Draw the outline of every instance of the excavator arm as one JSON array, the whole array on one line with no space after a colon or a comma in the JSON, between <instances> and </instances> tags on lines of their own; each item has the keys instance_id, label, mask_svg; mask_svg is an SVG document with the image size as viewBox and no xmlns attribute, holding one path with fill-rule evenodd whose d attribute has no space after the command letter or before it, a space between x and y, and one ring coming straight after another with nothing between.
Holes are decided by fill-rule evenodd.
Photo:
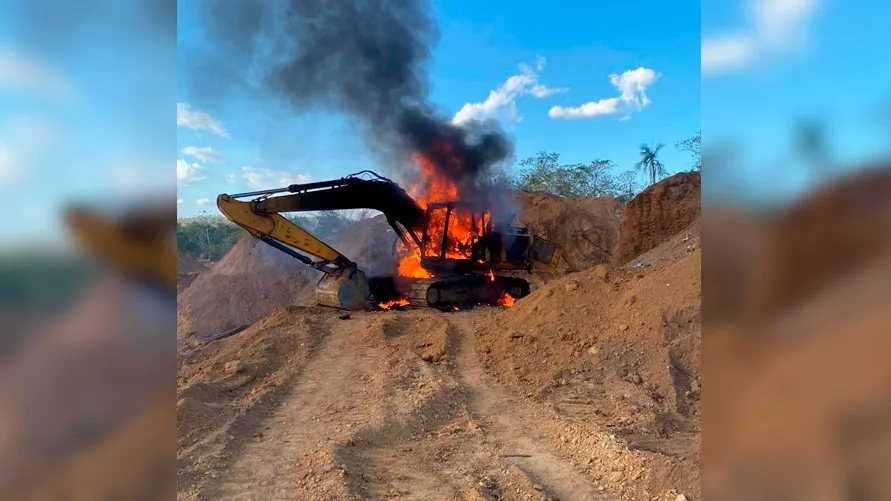
<instances>
[{"instance_id":1,"label":"excavator arm","mask_svg":"<svg viewBox=\"0 0 891 501\"><path fill-rule=\"evenodd\" d=\"M325 273L315 291L319 304L348 309L365 309L370 298L367 278L353 262L336 250L280 214L290 212L365 209L372 209L382 212L399 237L407 243L409 238L419 243L418 231L423 225L425 210L400 187L389 180L370 171L363 171L337 180L292 185L282 188L230 195L222 194L217 197L217 205L222 214L260 240ZM242 198L254 198L249 201L238 200Z\"/></svg>"},{"instance_id":2,"label":"excavator arm","mask_svg":"<svg viewBox=\"0 0 891 501\"><path fill-rule=\"evenodd\" d=\"M353 265L349 259L302 228L285 218L280 213L295 212L361 209L370 209L382 212L399 237L404 240L408 237L420 243L419 233L425 213L424 209L400 187L391 181L371 171L363 171L340 179L313 183L293 184L285 188L258 191L232 195L222 193L217 200L218 209L230 220L243 228L255 237L322 271L336 271ZM314 261L294 250L316 257L320 261ZM238 198L258 197L250 201L242 201Z\"/></svg>"},{"instance_id":3,"label":"excavator arm","mask_svg":"<svg viewBox=\"0 0 891 501\"><path fill-rule=\"evenodd\" d=\"M243 228L256 238L288 254L306 264L327 273L333 273L352 264L349 259L302 228L279 214L259 212L254 209L256 202L241 201L228 194L220 194L217 200L218 209L230 220ZM296 252L294 248L319 260L314 261L306 255Z\"/></svg>"}]
</instances>

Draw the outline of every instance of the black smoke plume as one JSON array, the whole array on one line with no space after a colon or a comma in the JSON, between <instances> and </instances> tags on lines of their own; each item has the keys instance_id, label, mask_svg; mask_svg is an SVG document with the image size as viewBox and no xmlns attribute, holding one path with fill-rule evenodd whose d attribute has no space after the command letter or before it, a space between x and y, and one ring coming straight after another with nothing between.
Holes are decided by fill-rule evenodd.
<instances>
[{"instance_id":1,"label":"black smoke plume","mask_svg":"<svg viewBox=\"0 0 891 501\"><path fill-rule=\"evenodd\" d=\"M431 160L440 174L454 181L461 188L462 198L491 193L502 164L512 155L512 144L497 124L492 122L456 126L429 101L429 67L432 47L439 39L429 3L425 0L201 0L200 20L210 49L196 57L187 58L192 87L201 99L203 93L216 92L234 82L247 82L260 91L284 98L299 111L322 109L344 112L359 119L367 135L369 148L391 166L407 165L411 154L421 153Z\"/></svg>"}]
</instances>

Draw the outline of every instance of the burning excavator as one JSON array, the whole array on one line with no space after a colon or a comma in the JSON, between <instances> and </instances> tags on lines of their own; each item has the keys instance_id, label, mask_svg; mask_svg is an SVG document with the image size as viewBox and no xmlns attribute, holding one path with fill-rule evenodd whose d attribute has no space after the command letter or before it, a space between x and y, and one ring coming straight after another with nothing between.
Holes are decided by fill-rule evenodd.
<instances>
[{"instance_id":1,"label":"burning excavator","mask_svg":"<svg viewBox=\"0 0 891 501\"><path fill-rule=\"evenodd\" d=\"M493 217L492 207L455 200L431 201L413 197L396 183L371 171L363 171L340 179L292 185L282 188L236 194L220 194L217 199L218 208L227 218L260 240L324 273L315 291L318 305L350 310L387 309L395 306L428 307L455 309L481 304L510 306L515 299L529 294L530 286L525 279L512 276L515 272L531 272L536 269L554 269L563 249L553 243L531 235L528 228L512 226L506 217ZM342 210L371 209L381 212L399 239L397 273L392 276L368 277L357 264L282 215L289 212ZM442 191L444 197L457 196L456 189Z\"/></svg>"}]
</instances>

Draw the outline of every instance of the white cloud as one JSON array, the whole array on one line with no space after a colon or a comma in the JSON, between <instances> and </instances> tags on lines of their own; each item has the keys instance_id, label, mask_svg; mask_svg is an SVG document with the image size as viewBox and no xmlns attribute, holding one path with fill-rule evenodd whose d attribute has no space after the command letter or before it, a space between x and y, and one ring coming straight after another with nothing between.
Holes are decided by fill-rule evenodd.
<instances>
[{"instance_id":1,"label":"white cloud","mask_svg":"<svg viewBox=\"0 0 891 501\"><path fill-rule=\"evenodd\" d=\"M525 64L519 64L520 73L510 77L500 86L496 89L491 91L485 101L476 103L466 103L453 118L453 124L463 124L471 121L504 118L515 120L521 120L516 105L516 99L524 95L531 95L537 98L544 98L554 94L568 91L568 88L556 88L548 87L538 82L538 72L544 69L547 61L543 58L538 58L535 69Z\"/></svg>"},{"instance_id":2,"label":"white cloud","mask_svg":"<svg viewBox=\"0 0 891 501\"><path fill-rule=\"evenodd\" d=\"M548 113L549 117L554 118L574 119L577 118L586 118L603 115L610 115L618 112L619 98L611 98L607 99L602 99L596 102L589 102L577 107L565 107L555 106L550 109Z\"/></svg>"},{"instance_id":3,"label":"white cloud","mask_svg":"<svg viewBox=\"0 0 891 501\"><path fill-rule=\"evenodd\" d=\"M206 163L221 163L225 161L225 157L219 152L210 147L204 147L188 146L182 149L182 153L188 156L195 158L200 161Z\"/></svg>"},{"instance_id":4,"label":"white cloud","mask_svg":"<svg viewBox=\"0 0 891 501\"><path fill-rule=\"evenodd\" d=\"M593 101L574 107L553 106L548 113L549 117L557 119L575 119L588 118L619 113L623 108L629 111L635 110L640 111L651 103L645 91L660 78L661 74L649 68L640 67L635 69L626 71L621 74L611 74L609 78L610 82L620 93L618 97L604 98L597 101ZM620 120L628 120L631 116L625 115Z\"/></svg>"},{"instance_id":5,"label":"white cloud","mask_svg":"<svg viewBox=\"0 0 891 501\"><path fill-rule=\"evenodd\" d=\"M0 88L20 92L37 93L59 99L67 99L73 96L74 92L72 85L63 75L44 62L23 54L8 47L0 47Z\"/></svg>"},{"instance_id":6,"label":"white cloud","mask_svg":"<svg viewBox=\"0 0 891 501\"><path fill-rule=\"evenodd\" d=\"M243 172L242 177L246 180L246 184L251 188L258 189L275 188L293 184L297 184L310 182L312 178L309 174L292 173L292 172L253 167L249 166L245 166L241 168Z\"/></svg>"},{"instance_id":7,"label":"white cloud","mask_svg":"<svg viewBox=\"0 0 891 501\"><path fill-rule=\"evenodd\" d=\"M205 167L197 162L188 162L182 159L177 159L177 184L180 186L187 186L203 180L207 179Z\"/></svg>"},{"instance_id":8,"label":"white cloud","mask_svg":"<svg viewBox=\"0 0 891 501\"><path fill-rule=\"evenodd\" d=\"M229 138L228 133L221 123L216 120L207 113L201 110L192 107L186 103L177 103L177 126L188 128L194 130L205 130L222 137Z\"/></svg>"},{"instance_id":9,"label":"white cloud","mask_svg":"<svg viewBox=\"0 0 891 501\"><path fill-rule=\"evenodd\" d=\"M183 203L183 199L181 198L177 198L177 205L178 205Z\"/></svg>"},{"instance_id":10,"label":"white cloud","mask_svg":"<svg viewBox=\"0 0 891 501\"><path fill-rule=\"evenodd\" d=\"M732 34L710 35L702 39L701 67L704 74L721 73L744 68L772 56L787 55L803 50L807 46L810 22L819 9L821 0L745 0L745 8L748 19L744 29Z\"/></svg>"},{"instance_id":11,"label":"white cloud","mask_svg":"<svg viewBox=\"0 0 891 501\"><path fill-rule=\"evenodd\" d=\"M196 200L196 204L199 206L203 206L207 205L210 201L209 198L200 198Z\"/></svg>"},{"instance_id":12,"label":"white cloud","mask_svg":"<svg viewBox=\"0 0 891 501\"><path fill-rule=\"evenodd\" d=\"M236 175L232 174L225 174L224 178L227 183L234 183L236 180Z\"/></svg>"},{"instance_id":13,"label":"white cloud","mask_svg":"<svg viewBox=\"0 0 891 501\"><path fill-rule=\"evenodd\" d=\"M626 71L620 75L614 74L610 75L610 82L621 92L620 99L626 103L634 106L639 110L651 103L645 94L646 89L658 80L659 76L654 70L648 68L640 67L636 69Z\"/></svg>"}]
</instances>

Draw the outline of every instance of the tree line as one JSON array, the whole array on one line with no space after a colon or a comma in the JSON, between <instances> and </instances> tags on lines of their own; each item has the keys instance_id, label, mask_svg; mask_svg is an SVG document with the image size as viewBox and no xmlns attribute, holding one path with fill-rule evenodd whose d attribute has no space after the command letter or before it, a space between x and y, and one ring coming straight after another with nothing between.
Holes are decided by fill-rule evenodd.
<instances>
[{"instance_id":1,"label":"tree line","mask_svg":"<svg viewBox=\"0 0 891 501\"><path fill-rule=\"evenodd\" d=\"M216 261L226 254L245 233L241 228L222 219L214 220L205 216L202 220L182 221L177 222L177 248L179 252L198 258ZM285 215L288 219L312 234L323 238L343 231L360 219L368 216L371 211L358 213L349 213L342 211L320 211L320 212L295 215Z\"/></svg>"},{"instance_id":2,"label":"tree line","mask_svg":"<svg viewBox=\"0 0 891 501\"><path fill-rule=\"evenodd\" d=\"M610 196L625 202L634 197L641 187L638 181L638 174L643 173L651 185L667 175L668 171L658 156L667 145L660 143L655 145L643 144L639 146L639 160L632 169L616 174L616 165L609 159L596 159L587 163L561 164L557 153L541 152L520 162L520 173L507 180L510 184L520 189L548 193L559 196L584 196L591 197ZM700 146L702 133L698 132L691 137L677 143L675 147L691 156L690 170L701 170Z\"/></svg>"}]
</instances>

